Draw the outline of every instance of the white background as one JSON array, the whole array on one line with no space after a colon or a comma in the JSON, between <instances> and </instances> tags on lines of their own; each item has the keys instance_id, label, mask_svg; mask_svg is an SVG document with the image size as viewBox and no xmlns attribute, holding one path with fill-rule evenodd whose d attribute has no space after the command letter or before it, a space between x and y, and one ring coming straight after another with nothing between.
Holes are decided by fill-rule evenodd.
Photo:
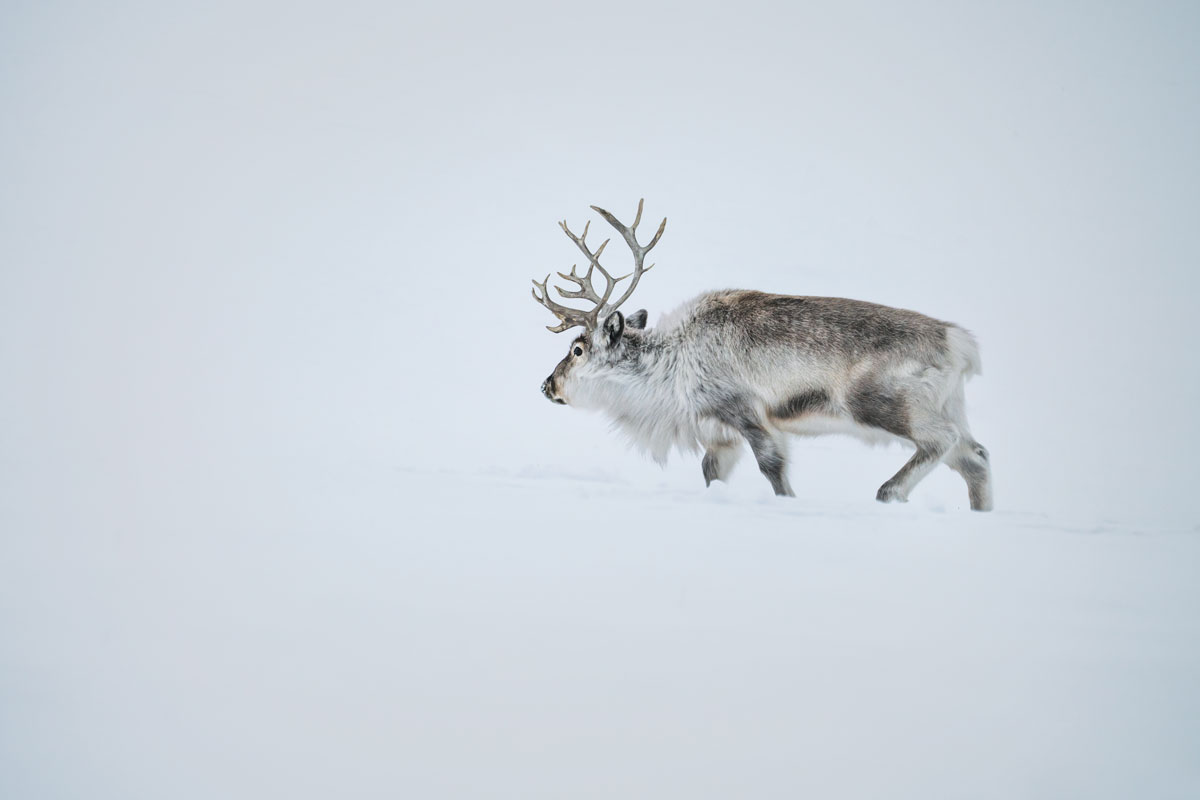
<instances>
[{"instance_id":1,"label":"white background","mask_svg":"<svg viewBox=\"0 0 1200 800\"><path fill-rule=\"evenodd\" d=\"M670 7L651 4L81 4L8 3L0 16L0 783L4 796L446 796L887 796L1193 796L1200 782L1197 469L1200 395L1193 316L1200 262L1200 14L1193 3L848 3ZM674 459L664 472L627 449L600 418L548 405L537 389L568 345L529 297L529 279L569 267L578 254L553 223L583 224L595 203L628 220L644 195L648 235L662 215L671 219L633 307L658 315L701 290L726 287L853 297L915 309L971 328L981 341L985 374L967 386L973 432L992 451L998 512L969 516L961 480L940 469L900 508L877 508L871 497L907 454L834 439L796 442L790 476L799 498L777 502L749 462L724 486L705 491L696 458Z\"/></svg>"}]
</instances>

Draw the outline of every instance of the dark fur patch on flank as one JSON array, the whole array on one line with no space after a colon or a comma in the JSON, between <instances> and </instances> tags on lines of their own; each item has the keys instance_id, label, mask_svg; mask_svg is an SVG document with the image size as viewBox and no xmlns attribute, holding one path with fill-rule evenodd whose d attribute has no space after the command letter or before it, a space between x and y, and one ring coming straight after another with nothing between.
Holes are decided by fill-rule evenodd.
<instances>
[{"instance_id":1,"label":"dark fur patch on flank","mask_svg":"<svg viewBox=\"0 0 1200 800\"><path fill-rule=\"evenodd\" d=\"M791 397L783 403L770 410L770 415L778 419L791 419L828 409L830 401L829 395L825 390L817 389L804 392Z\"/></svg>"},{"instance_id":2,"label":"dark fur patch on flank","mask_svg":"<svg viewBox=\"0 0 1200 800\"><path fill-rule=\"evenodd\" d=\"M908 411L903 397L883 391L879 386L873 383L867 383L858 385L848 398L847 405L854 419L861 424L882 429L901 437L911 438L911 430Z\"/></svg>"}]
</instances>

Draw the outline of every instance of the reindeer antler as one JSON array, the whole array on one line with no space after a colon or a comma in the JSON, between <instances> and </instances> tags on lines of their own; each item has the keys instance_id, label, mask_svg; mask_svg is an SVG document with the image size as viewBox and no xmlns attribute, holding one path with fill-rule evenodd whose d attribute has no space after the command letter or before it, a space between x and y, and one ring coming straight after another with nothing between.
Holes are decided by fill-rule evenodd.
<instances>
[{"instance_id":1,"label":"reindeer antler","mask_svg":"<svg viewBox=\"0 0 1200 800\"><path fill-rule=\"evenodd\" d=\"M641 220L644 199L640 199L636 215L632 226L626 227L609 212L596 206L590 207L598 213L623 236L634 256L635 268L632 274L633 280L620 298L609 306L604 312L606 316L614 311L628 299L638 284L643 274L653 268L654 264L643 268L644 257L658 242L664 232L667 221L665 216L651 242L644 246L639 245L636 239L636 230Z\"/></svg>"},{"instance_id":2,"label":"reindeer antler","mask_svg":"<svg viewBox=\"0 0 1200 800\"><path fill-rule=\"evenodd\" d=\"M561 332L580 325L590 332L598 327L601 316L607 317L629 298L642 275L654 266L643 268L644 255L657 243L665 228L665 217L651 242L643 247L636 242L636 230L641 218L643 201L639 200L637 215L632 227L626 227L608 212L595 206L591 206L621 233L634 254L635 270L631 274L615 278L600 264L599 258L610 240L606 240L593 252L586 246L586 238L590 225L589 221L580 236L576 237L569 228L565 220L558 224L565 233L588 258L589 265L583 277L577 274L576 265L572 265L570 274L557 273L562 279L574 282L578 288L570 290L554 287L561 297L569 299L584 299L594 304L591 309L585 310L562 305L550 299L548 288L549 273L542 282L533 281L534 287L541 290L541 296L533 289L533 298L561 319L559 325L546 327L553 332ZM634 279L616 303L607 304L616 285L631 275ZM593 283L593 271L598 271L605 278L606 284L603 294L597 292Z\"/></svg>"}]
</instances>

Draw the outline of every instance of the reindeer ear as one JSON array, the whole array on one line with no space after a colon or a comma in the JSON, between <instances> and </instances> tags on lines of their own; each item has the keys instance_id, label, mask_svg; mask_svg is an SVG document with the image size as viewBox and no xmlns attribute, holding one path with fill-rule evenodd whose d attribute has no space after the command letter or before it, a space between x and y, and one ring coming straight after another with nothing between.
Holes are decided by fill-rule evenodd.
<instances>
[{"instance_id":1,"label":"reindeer ear","mask_svg":"<svg viewBox=\"0 0 1200 800\"><path fill-rule=\"evenodd\" d=\"M609 345L612 345L618 342L623 332L625 325L625 321L623 316L620 311L615 311L607 317L603 325L603 329Z\"/></svg>"},{"instance_id":2,"label":"reindeer ear","mask_svg":"<svg viewBox=\"0 0 1200 800\"><path fill-rule=\"evenodd\" d=\"M625 321L626 325L630 328L640 330L645 329L648 317L648 313L646 309L640 309L627 317Z\"/></svg>"}]
</instances>

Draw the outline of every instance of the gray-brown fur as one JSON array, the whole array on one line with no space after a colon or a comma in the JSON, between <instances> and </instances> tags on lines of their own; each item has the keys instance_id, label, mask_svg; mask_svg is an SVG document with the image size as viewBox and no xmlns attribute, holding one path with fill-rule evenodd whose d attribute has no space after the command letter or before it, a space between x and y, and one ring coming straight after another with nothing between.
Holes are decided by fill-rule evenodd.
<instances>
[{"instance_id":1,"label":"gray-brown fur","mask_svg":"<svg viewBox=\"0 0 1200 800\"><path fill-rule=\"evenodd\" d=\"M975 369L975 354L956 352L949 333L957 330L958 346L971 339L956 326L907 310L841 298L795 297L735 290L703 294L657 329L641 329L640 311L634 325L611 320L621 332L607 347L603 336L578 337L543 388L549 398L562 402L562 391L575 362L572 351L582 346L594 364L602 360L604 374L624 387L636 382L693 398L690 420L672 420L669 425L645 423L648 414L664 415L633 403L609 410L620 427L635 433L652 426L683 448L703 447L702 471L706 483L726 479L737 457L737 442L744 439L776 494L793 495L786 476L786 434L803 433L806 423L837 425L839 420L911 442L917 451L875 494L880 501L901 501L930 470L943 461L964 477L973 509L990 508L990 469L983 448L971 438L962 412L961 379Z\"/></svg>"},{"instance_id":2,"label":"gray-brown fur","mask_svg":"<svg viewBox=\"0 0 1200 800\"><path fill-rule=\"evenodd\" d=\"M779 420L794 419L827 410L830 404L830 396L824 389L814 389L801 392L790 397L784 402L770 409L769 413L771 417Z\"/></svg>"},{"instance_id":3,"label":"gray-brown fur","mask_svg":"<svg viewBox=\"0 0 1200 800\"><path fill-rule=\"evenodd\" d=\"M627 326L633 329L641 330L646 327L648 319L648 311L645 309L641 309L629 315L624 319Z\"/></svg>"},{"instance_id":4,"label":"gray-brown fur","mask_svg":"<svg viewBox=\"0 0 1200 800\"><path fill-rule=\"evenodd\" d=\"M760 470L771 484L777 495L794 496L785 474L786 458L780 442L768 430L766 421L756 409L756 405L751 397L723 396L701 414L713 417L741 434L749 444Z\"/></svg>"},{"instance_id":5,"label":"gray-brown fur","mask_svg":"<svg viewBox=\"0 0 1200 800\"><path fill-rule=\"evenodd\" d=\"M880 501L904 501L914 486L939 463L946 463L966 480L972 509L991 509L990 466L986 450L971 436L965 415L964 380L979 371L978 352L972 336L960 327L915 312L851 299L777 295L739 289L702 294L648 329L644 309L626 319L612 306L582 321L546 300L544 281L537 299L567 323L586 327L542 388L551 401L605 410L620 429L662 461L671 449L703 450L702 470L706 483L727 479L746 440L760 469L778 495L793 495L786 476L787 436L840 432L875 439L908 441L917 452L876 493ZM624 236L635 254L635 275L643 274L641 258L662 234L662 225L649 246L638 246L633 231L601 212Z\"/></svg>"},{"instance_id":6,"label":"gray-brown fur","mask_svg":"<svg viewBox=\"0 0 1200 800\"><path fill-rule=\"evenodd\" d=\"M736 340L746 346L786 347L810 357L822 359L837 355L852 359L871 354L903 351L935 358L945 350L947 324L915 312L852 299L779 295L747 290L729 290L705 295L696 308L695 323Z\"/></svg>"},{"instance_id":7,"label":"gray-brown fur","mask_svg":"<svg viewBox=\"0 0 1200 800\"><path fill-rule=\"evenodd\" d=\"M874 379L870 378L857 383L846 398L846 406L855 421L865 426L877 428L903 438L911 438L912 432L909 417L909 405L902 393L889 388Z\"/></svg>"}]
</instances>

